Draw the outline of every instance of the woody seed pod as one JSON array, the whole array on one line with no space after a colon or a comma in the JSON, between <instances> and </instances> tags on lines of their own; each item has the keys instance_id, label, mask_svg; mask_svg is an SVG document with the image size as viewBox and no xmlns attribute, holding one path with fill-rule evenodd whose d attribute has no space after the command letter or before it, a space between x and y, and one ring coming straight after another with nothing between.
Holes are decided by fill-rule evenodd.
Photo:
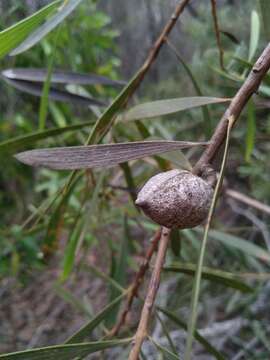
<instances>
[{"instance_id":1,"label":"woody seed pod","mask_svg":"<svg viewBox=\"0 0 270 360\"><path fill-rule=\"evenodd\" d=\"M155 222L168 228L177 228L181 229L194 227L198 225L206 219L210 206L213 195L213 189L208 183L201 178L187 171L179 170L173 170L158 174L149 179L140 191L137 198L136 203L144 212L148 216Z\"/></svg>"}]
</instances>

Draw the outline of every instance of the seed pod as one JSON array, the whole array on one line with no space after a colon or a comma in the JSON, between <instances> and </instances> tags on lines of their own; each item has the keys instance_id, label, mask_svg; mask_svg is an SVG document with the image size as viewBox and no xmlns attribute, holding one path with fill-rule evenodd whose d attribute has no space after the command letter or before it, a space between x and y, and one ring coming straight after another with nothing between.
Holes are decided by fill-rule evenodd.
<instances>
[{"instance_id":1,"label":"seed pod","mask_svg":"<svg viewBox=\"0 0 270 360\"><path fill-rule=\"evenodd\" d=\"M142 208L145 214L151 218L155 222L168 228L177 228L181 229L194 227L200 224L207 216L210 206L213 194L213 189L208 183L201 178L187 171L179 170L173 170L158 174L149 179L140 191L137 197L135 204Z\"/></svg>"}]
</instances>

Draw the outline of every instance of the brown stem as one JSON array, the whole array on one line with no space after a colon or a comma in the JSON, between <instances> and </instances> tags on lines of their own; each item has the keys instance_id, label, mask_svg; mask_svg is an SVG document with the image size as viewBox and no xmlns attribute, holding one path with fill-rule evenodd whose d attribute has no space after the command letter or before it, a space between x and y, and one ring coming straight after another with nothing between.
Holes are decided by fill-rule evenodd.
<instances>
[{"instance_id":1,"label":"brown stem","mask_svg":"<svg viewBox=\"0 0 270 360\"><path fill-rule=\"evenodd\" d=\"M205 165L210 164L213 160L224 141L226 137L227 125L227 120L231 115L234 119L233 125L234 125L242 111L244 107L253 93L257 91L265 75L270 67L270 42L264 50L252 68L250 73L245 81L232 100L229 106L223 115L213 134L209 144L204 152L193 169L193 173L200 174Z\"/></svg>"},{"instance_id":2,"label":"brown stem","mask_svg":"<svg viewBox=\"0 0 270 360\"><path fill-rule=\"evenodd\" d=\"M213 17L215 33L217 44L219 51L219 60L221 69L225 70L224 66L223 55L223 49L221 43L220 32L218 22L217 11L216 0L211 0L212 13L212 17Z\"/></svg>"},{"instance_id":3,"label":"brown stem","mask_svg":"<svg viewBox=\"0 0 270 360\"><path fill-rule=\"evenodd\" d=\"M148 249L144 260L136 274L135 278L132 285L131 285L127 301L124 309L120 316L120 317L117 323L107 335L106 338L110 338L117 335L121 327L125 324L126 318L131 308L134 298L137 296L138 290L143 280L145 274L149 267L149 264L154 253L157 249L161 236L161 229L159 229L154 236Z\"/></svg>"},{"instance_id":4,"label":"brown stem","mask_svg":"<svg viewBox=\"0 0 270 360\"><path fill-rule=\"evenodd\" d=\"M156 296L159 287L162 268L165 260L166 252L168 247L170 232L172 230L162 227L162 230L160 242L156 260L150 282L148 288L146 297L143 308L141 314L139 325L133 342L131 351L129 355L129 360L138 360L141 347L147 334L147 329L151 314L152 309Z\"/></svg>"}]
</instances>

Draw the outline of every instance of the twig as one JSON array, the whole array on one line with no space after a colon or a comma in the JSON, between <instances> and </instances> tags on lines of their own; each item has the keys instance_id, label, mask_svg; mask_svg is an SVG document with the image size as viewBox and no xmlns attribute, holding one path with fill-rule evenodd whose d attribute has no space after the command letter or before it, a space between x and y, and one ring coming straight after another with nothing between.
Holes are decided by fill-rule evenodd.
<instances>
[{"instance_id":1,"label":"twig","mask_svg":"<svg viewBox=\"0 0 270 360\"><path fill-rule=\"evenodd\" d=\"M117 323L107 335L106 337L113 337L117 335L121 327L125 324L126 318L131 308L134 298L137 296L138 290L143 280L145 274L149 267L149 264L154 253L157 249L161 236L161 229L159 229L154 236L148 249L144 260L139 269L131 286L125 307Z\"/></svg>"},{"instance_id":2,"label":"twig","mask_svg":"<svg viewBox=\"0 0 270 360\"><path fill-rule=\"evenodd\" d=\"M148 288L146 297L143 308L141 314L139 325L133 342L131 351L129 355L129 360L137 360L139 356L140 350L144 340L147 335L147 329L152 309L159 286L162 268L164 263L167 249L169 241L170 229L163 227L161 235L160 243L155 264L154 268Z\"/></svg>"},{"instance_id":3,"label":"twig","mask_svg":"<svg viewBox=\"0 0 270 360\"><path fill-rule=\"evenodd\" d=\"M220 66L222 70L225 70L223 58L223 49L221 43L220 32L218 22L217 11L216 0L211 0L212 13L212 17L213 17L215 33L216 37L217 45L219 52L219 58Z\"/></svg>"},{"instance_id":4,"label":"twig","mask_svg":"<svg viewBox=\"0 0 270 360\"><path fill-rule=\"evenodd\" d=\"M231 189L227 189L226 191L226 195L245 204L257 209L269 215L270 215L270 206L263 203L246 195L239 192Z\"/></svg>"},{"instance_id":5,"label":"twig","mask_svg":"<svg viewBox=\"0 0 270 360\"><path fill-rule=\"evenodd\" d=\"M208 146L205 150L202 155L193 169L193 173L200 174L205 165L211 163L218 152L224 141L226 137L227 123L227 119L232 116L234 117L234 125L238 118L241 112L251 96L258 90L259 86L270 67L270 42L267 46L261 55L256 62L247 78L232 100L229 106L223 115L217 127L216 128Z\"/></svg>"},{"instance_id":6,"label":"twig","mask_svg":"<svg viewBox=\"0 0 270 360\"><path fill-rule=\"evenodd\" d=\"M157 57L162 46L166 40L167 37L170 33L177 21L180 15L183 11L190 0L183 0L178 2L178 4L175 9L168 22L165 26L160 35L154 44L140 70L140 75L137 81L136 85L133 89L132 94L136 90L139 85L144 78L145 75Z\"/></svg>"}]
</instances>

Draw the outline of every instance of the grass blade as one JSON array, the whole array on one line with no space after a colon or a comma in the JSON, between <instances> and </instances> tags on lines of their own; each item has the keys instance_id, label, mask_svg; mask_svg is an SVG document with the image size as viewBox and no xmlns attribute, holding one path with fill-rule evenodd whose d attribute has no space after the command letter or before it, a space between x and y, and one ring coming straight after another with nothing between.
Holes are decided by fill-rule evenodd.
<instances>
[{"instance_id":1,"label":"grass blade","mask_svg":"<svg viewBox=\"0 0 270 360\"><path fill-rule=\"evenodd\" d=\"M53 13L59 5L61 1L60 0L56 0L35 13L10 27L0 32L0 58L4 57L7 54L19 44L35 29L45 20L47 16Z\"/></svg>"},{"instance_id":2,"label":"grass blade","mask_svg":"<svg viewBox=\"0 0 270 360\"><path fill-rule=\"evenodd\" d=\"M171 352L167 349L155 341L152 337L148 336L149 339L158 350L164 355L165 359L172 360L178 360L180 359L179 356L178 356Z\"/></svg>"},{"instance_id":3,"label":"grass blade","mask_svg":"<svg viewBox=\"0 0 270 360\"><path fill-rule=\"evenodd\" d=\"M74 334L66 341L66 344L70 344L75 343L82 342L85 338L90 336L93 331L101 322L107 318L110 314L120 303L126 295L126 293L122 293L121 295L116 298L109 304L103 309L92 319L87 323L84 325Z\"/></svg>"},{"instance_id":4,"label":"grass blade","mask_svg":"<svg viewBox=\"0 0 270 360\"><path fill-rule=\"evenodd\" d=\"M248 60L250 61L254 57L256 50L258 46L260 33L260 21L259 16L256 10L252 10L251 17L251 23L250 40L249 53Z\"/></svg>"},{"instance_id":5,"label":"grass blade","mask_svg":"<svg viewBox=\"0 0 270 360\"><path fill-rule=\"evenodd\" d=\"M259 259L264 262L270 262L270 252L259 246L249 242L248 241L236 236L225 233L221 231L215 230L210 230L209 233L210 238L211 238L224 244L225 246L232 247L246 254ZM201 229L193 229L197 232L201 233L204 231Z\"/></svg>"},{"instance_id":6,"label":"grass blade","mask_svg":"<svg viewBox=\"0 0 270 360\"><path fill-rule=\"evenodd\" d=\"M90 343L72 344L58 345L16 352L7 354L0 355L0 359L11 360L68 360L73 359L77 357L85 357L86 355L117 346L122 346L126 345L130 343L132 339L121 339L119 340L104 341L88 342Z\"/></svg>"},{"instance_id":7,"label":"grass blade","mask_svg":"<svg viewBox=\"0 0 270 360\"><path fill-rule=\"evenodd\" d=\"M119 116L119 121L133 121L161 116L175 113L181 111L211 104L226 102L230 101L230 99L219 98L211 97L205 97L202 96L198 97L191 97L171 99L162 100L140 104L134 107L120 115Z\"/></svg>"},{"instance_id":8,"label":"grass blade","mask_svg":"<svg viewBox=\"0 0 270 360\"><path fill-rule=\"evenodd\" d=\"M37 43L50 32L58 25L80 4L82 0L70 0L66 2L61 6L56 14L50 18L42 25L36 30L29 35L19 46L10 53L11 57L17 55L29 49Z\"/></svg>"},{"instance_id":9,"label":"grass blade","mask_svg":"<svg viewBox=\"0 0 270 360\"><path fill-rule=\"evenodd\" d=\"M246 145L245 158L246 162L250 162L252 153L254 148L256 132L256 123L254 105L252 99L250 99L248 103L247 109L248 113L247 118L246 139Z\"/></svg>"},{"instance_id":10,"label":"grass blade","mask_svg":"<svg viewBox=\"0 0 270 360\"><path fill-rule=\"evenodd\" d=\"M218 351L202 336L201 336L197 330L194 331L194 336L197 341L212 355L218 360L225 360L225 359L222 354ZM187 327L185 323L180 320L177 315L168 310L163 308L159 306L156 306L157 309L164 314L173 322L177 325L179 326L186 331L187 331Z\"/></svg>"},{"instance_id":11,"label":"grass blade","mask_svg":"<svg viewBox=\"0 0 270 360\"><path fill-rule=\"evenodd\" d=\"M110 79L106 77L94 74L83 73L79 73L70 71L58 70L54 70L51 75L51 83L64 84L89 85L96 85L98 84L103 85L107 85L118 86L125 85L125 81L119 81ZM2 75L10 79L19 80L23 80L33 82L45 82L47 77L48 71L47 69L29 68L10 68L2 71Z\"/></svg>"},{"instance_id":12,"label":"grass blade","mask_svg":"<svg viewBox=\"0 0 270 360\"><path fill-rule=\"evenodd\" d=\"M250 293L254 291L254 289L241 281L237 275L232 273L223 271L218 269L214 269L207 267L202 267L202 278L224 285L224 286L238 290L244 293ZM196 275L195 274L196 268L196 264L182 263L175 262L170 265L163 268L165 271L172 272L180 273L192 276Z\"/></svg>"},{"instance_id":13,"label":"grass blade","mask_svg":"<svg viewBox=\"0 0 270 360\"><path fill-rule=\"evenodd\" d=\"M188 328L188 332L186 348L184 356L184 360L190 360L191 358L192 346L195 328L196 328L197 310L198 303L199 297L200 285L202 274L202 269L208 234L211 222L214 212L215 208L218 198L219 191L222 183L225 167L228 153L230 134L231 127L233 123L233 117L228 118L228 124L226 141L220 173L214 193L213 198L209 212L204 233L203 238L201 245L198 262L196 270L194 282L193 287L191 307L191 313L189 317Z\"/></svg>"},{"instance_id":14,"label":"grass blade","mask_svg":"<svg viewBox=\"0 0 270 360\"><path fill-rule=\"evenodd\" d=\"M20 153L15 156L18 160L28 165L35 166L44 166L53 169L83 169L95 167L111 167L124 162L158 154L174 150L186 148L201 145L205 145L208 143L197 143L177 141L143 141L139 142L121 143L98 145L53 148L32 150Z\"/></svg>"}]
</instances>

